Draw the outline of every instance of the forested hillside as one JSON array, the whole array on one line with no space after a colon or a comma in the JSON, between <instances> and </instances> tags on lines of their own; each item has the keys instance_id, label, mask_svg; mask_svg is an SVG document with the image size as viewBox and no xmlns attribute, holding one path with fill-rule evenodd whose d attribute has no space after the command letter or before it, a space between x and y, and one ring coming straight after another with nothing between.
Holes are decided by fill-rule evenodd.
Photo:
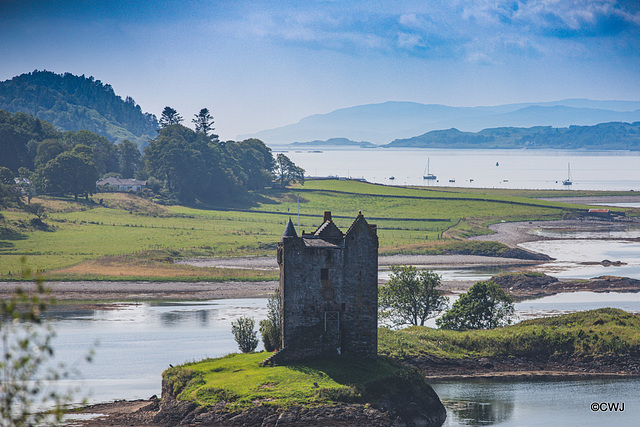
<instances>
[{"instance_id":1,"label":"forested hillside","mask_svg":"<svg viewBox=\"0 0 640 427\"><path fill-rule=\"evenodd\" d=\"M412 138L398 139L384 146L390 148L405 147L428 148L495 148L508 149L515 148L585 150L640 150L640 122L629 123L613 122L600 124L593 126L571 126L566 128L542 127L521 128L511 127L485 129L479 132L463 132L456 129L433 131Z\"/></svg>"},{"instance_id":2,"label":"forested hillside","mask_svg":"<svg viewBox=\"0 0 640 427\"><path fill-rule=\"evenodd\" d=\"M57 74L52 72L37 70L0 83L0 109L12 112L23 112L32 114L41 119L51 123L61 131L86 130L105 136L111 141L118 142L127 139L137 144L139 148L146 146L148 140L155 137L158 123L154 115L142 112L141 107L129 96L124 100L116 94L111 86L91 77L76 76L69 73Z\"/></svg>"},{"instance_id":3,"label":"forested hillside","mask_svg":"<svg viewBox=\"0 0 640 427\"><path fill-rule=\"evenodd\" d=\"M0 206L14 204L12 194L36 194L86 196L95 192L97 178L114 176L147 180L143 194L162 202L211 203L242 197L249 191L271 186L276 179L282 187L292 181L304 181L304 171L281 153L274 159L270 148L257 138L240 141L219 141L216 135L210 134L212 119L207 118L207 126L198 126L198 132L183 126L177 112L167 107L175 113L174 124L165 124L141 153L133 142L126 140L115 144L104 136L85 130L60 132L49 123L29 114L19 112L14 114L0 109Z\"/></svg>"}]
</instances>

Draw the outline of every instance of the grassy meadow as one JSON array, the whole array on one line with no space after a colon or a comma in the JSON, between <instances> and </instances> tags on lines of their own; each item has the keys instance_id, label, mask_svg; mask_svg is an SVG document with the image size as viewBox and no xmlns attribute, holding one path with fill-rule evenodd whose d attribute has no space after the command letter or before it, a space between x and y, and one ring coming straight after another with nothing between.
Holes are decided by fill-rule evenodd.
<instances>
[{"instance_id":1,"label":"grassy meadow","mask_svg":"<svg viewBox=\"0 0 640 427\"><path fill-rule=\"evenodd\" d=\"M44 271L48 280L222 280L275 279L277 272L188 267L172 263L176 258L197 257L273 256L285 224L290 216L297 225L298 199L300 212L300 229L311 232L320 224L324 210L330 210L337 225L346 231L360 210L371 223L377 224L380 241L380 253L421 253L433 251L469 236L488 233L487 225L500 221L556 219L575 215L580 206L532 199L537 193L523 190L523 197L516 191L476 190L391 187L353 181L317 180L283 190L266 190L231 208L227 206L209 207L163 206L131 194L115 193L98 193L88 201L54 198L34 198L31 203L42 203L47 209L46 227L34 226L31 215L19 210L4 210L0 222L0 280L13 280L19 277L21 256L26 256L30 267ZM555 195L581 195L575 191L554 191Z\"/></svg>"},{"instance_id":2,"label":"grassy meadow","mask_svg":"<svg viewBox=\"0 0 640 427\"><path fill-rule=\"evenodd\" d=\"M455 359L471 357L511 356L532 358L545 357L556 354L572 357L614 355L640 355L640 316L618 309L605 308L550 317L527 320L510 326L490 330L450 331L416 326L394 331L384 328L379 329L379 353L400 360L428 355L434 357Z\"/></svg>"}]
</instances>

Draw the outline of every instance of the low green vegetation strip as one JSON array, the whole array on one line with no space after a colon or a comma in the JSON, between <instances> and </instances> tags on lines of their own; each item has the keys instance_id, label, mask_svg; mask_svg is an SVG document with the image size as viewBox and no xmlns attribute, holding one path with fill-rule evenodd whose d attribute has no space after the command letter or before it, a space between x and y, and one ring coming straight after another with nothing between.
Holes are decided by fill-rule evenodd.
<instances>
[{"instance_id":1,"label":"low green vegetation strip","mask_svg":"<svg viewBox=\"0 0 640 427\"><path fill-rule=\"evenodd\" d=\"M344 402L353 403L377 403L382 393L403 395L419 392L424 385L421 375L415 370L383 357L372 360L344 357L315 359L285 366L260 366L260 362L269 356L268 352L244 354L231 354L221 358L205 360L168 369L163 375L163 390L180 400L192 401L201 406L211 406L224 400L226 412L240 410L260 404L281 408L286 408L296 405L311 406Z\"/></svg>"},{"instance_id":2,"label":"low green vegetation strip","mask_svg":"<svg viewBox=\"0 0 640 427\"><path fill-rule=\"evenodd\" d=\"M440 330L424 327L415 327L394 331L382 328L379 334L379 353L401 359L405 359L426 356L457 359L471 357L513 356L520 357L547 357L553 354L572 357L596 357L605 355L620 356L629 355L640 356L640 316L617 309L605 308L596 310L574 313L560 316L528 320L511 326L489 330L480 330L460 332Z\"/></svg>"}]
</instances>

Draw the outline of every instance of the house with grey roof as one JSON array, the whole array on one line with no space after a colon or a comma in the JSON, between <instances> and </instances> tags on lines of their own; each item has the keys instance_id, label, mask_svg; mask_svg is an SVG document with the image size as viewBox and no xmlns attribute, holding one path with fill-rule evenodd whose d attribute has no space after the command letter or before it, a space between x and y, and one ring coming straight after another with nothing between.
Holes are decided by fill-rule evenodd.
<instances>
[{"instance_id":1,"label":"house with grey roof","mask_svg":"<svg viewBox=\"0 0 640 427\"><path fill-rule=\"evenodd\" d=\"M136 192L141 191L146 184L146 181L137 180L133 179L125 179L114 177L110 177L105 179L101 179L96 182L96 186L100 191L101 187L107 191L120 192L125 192L132 191Z\"/></svg>"}]
</instances>

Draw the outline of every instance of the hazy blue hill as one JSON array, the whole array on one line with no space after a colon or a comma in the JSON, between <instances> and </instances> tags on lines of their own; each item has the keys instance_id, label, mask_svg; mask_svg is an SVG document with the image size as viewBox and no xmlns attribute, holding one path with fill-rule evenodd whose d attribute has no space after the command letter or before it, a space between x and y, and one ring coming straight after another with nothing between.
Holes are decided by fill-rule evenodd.
<instances>
[{"instance_id":1,"label":"hazy blue hill","mask_svg":"<svg viewBox=\"0 0 640 427\"><path fill-rule=\"evenodd\" d=\"M302 119L297 123L282 127L263 131L252 135L244 135L240 138L253 137L261 139L268 144L287 144L297 141L325 140L337 137L343 137L354 141L364 140L379 144L423 134L430 131L454 128L467 132L477 132L485 128L546 126L563 127L574 125L595 125L599 123L616 121L625 122L640 121L640 102L624 101L597 101L582 99L569 100L541 103L525 103L483 107L452 107L443 105L408 102L387 102L379 104L370 104L336 110L330 113L313 115Z\"/></svg>"},{"instance_id":2,"label":"hazy blue hill","mask_svg":"<svg viewBox=\"0 0 640 427\"><path fill-rule=\"evenodd\" d=\"M476 133L470 132L462 132L456 129L452 129L441 131L432 131L416 137L396 140L382 147L393 148L407 147L420 148L494 148L569 149L598 150L640 150L640 122L630 123L613 122L600 124L593 126L573 126L562 128L547 126L541 126L526 128L507 127L486 129Z\"/></svg>"},{"instance_id":3,"label":"hazy blue hill","mask_svg":"<svg viewBox=\"0 0 640 427\"><path fill-rule=\"evenodd\" d=\"M327 140L317 140L305 142L295 142L289 145L292 147L335 147L351 147L355 146L363 148L375 148L379 146L366 141L354 141L344 138L331 138Z\"/></svg>"},{"instance_id":4,"label":"hazy blue hill","mask_svg":"<svg viewBox=\"0 0 640 427\"><path fill-rule=\"evenodd\" d=\"M85 129L105 136L112 141L128 139L142 147L147 144L149 138L155 138L158 125L157 118L153 114L144 113L130 96L124 100L116 94L111 86L91 77L76 76L69 73L61 74L37 70L33 72L21 75L0 83L0 109L12 112L23 112L32 114L41 119L49 122L61 130L78 130Z\"/></svg>"}]
</instances>

